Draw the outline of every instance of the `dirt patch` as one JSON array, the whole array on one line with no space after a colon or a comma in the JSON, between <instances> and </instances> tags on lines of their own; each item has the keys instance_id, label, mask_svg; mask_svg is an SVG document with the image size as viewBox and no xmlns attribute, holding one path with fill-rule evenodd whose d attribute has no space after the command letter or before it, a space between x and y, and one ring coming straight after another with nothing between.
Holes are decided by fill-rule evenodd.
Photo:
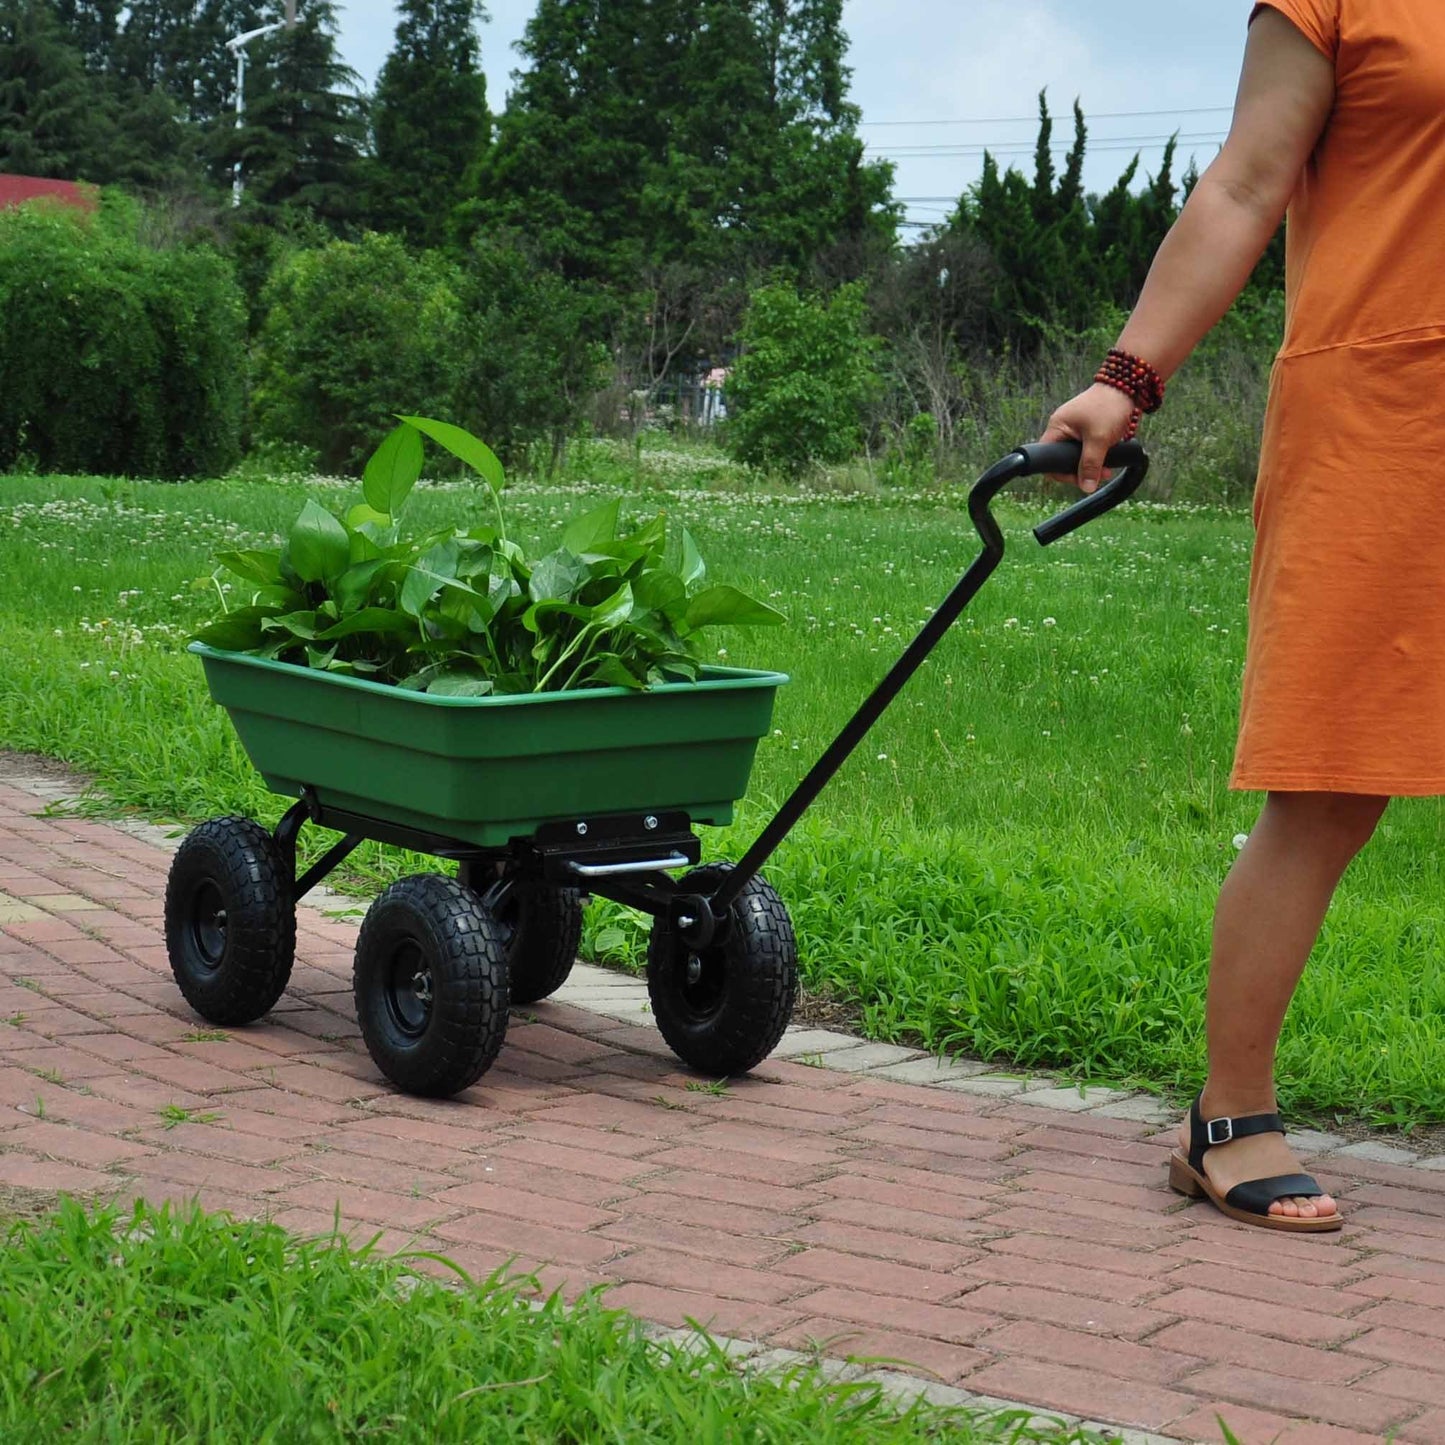
<instances>
[{"instance_id":1,"label":"dirt patch","mask_svg":"<svg viewBox=\"0 0 1445 1445\"><path fill-rule=\"evenodd\" d=\"M40 754L12 752L0 749L0 778L10 777L43 778L53 782L71 785L78 791L88 787L91 780L56 760Z\"/></svg>"}]
</instances>

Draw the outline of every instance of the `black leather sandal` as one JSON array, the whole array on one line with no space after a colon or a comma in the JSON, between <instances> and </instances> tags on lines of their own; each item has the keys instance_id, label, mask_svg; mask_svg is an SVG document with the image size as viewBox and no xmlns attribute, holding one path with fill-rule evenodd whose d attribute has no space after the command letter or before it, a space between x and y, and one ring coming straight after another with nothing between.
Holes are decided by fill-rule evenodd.
<instances>
[{"instance_id":1,"label":"black leather sandal","mask_svg":"<svg viewBox=\"0 0 1445 1445\"><path fill-rule=\"evenodd\" d=\"M1326 1193L1312 1176L1304 1174L1283 1175L1243 1182L1221 1197L1204 1171L1203 1159L1208 1150L1239 1139L1267 1133L1285 1134L1286 1130L1279 1114L1265 1114L1236 1118L1217 1118L1205 1121L1197 1098L1190 1111L1190 1148L1188 1154L1176 1149L1170 1156L1169 1187L1190 1198L1206 1198L1227 1217L1257 1227L1297 1233L1331 1232L1342 1228L1340 1213L1313 1218L1270 1215L1271 1204L1286 1198L1320 1196Z\"/></svg>"}]
</instances>

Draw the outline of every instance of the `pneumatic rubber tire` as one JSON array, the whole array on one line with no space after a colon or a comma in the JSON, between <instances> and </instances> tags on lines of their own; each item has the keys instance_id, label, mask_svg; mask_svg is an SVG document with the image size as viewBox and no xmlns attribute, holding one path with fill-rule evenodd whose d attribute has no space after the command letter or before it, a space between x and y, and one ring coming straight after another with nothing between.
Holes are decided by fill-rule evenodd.
<instances>
[{"instance_id":1,"label":"pneumatic rubber tire","mask_svg":"<svg viewBox=\"0 0 1445 1445\"><path fill-rule=\"evenodd\" d=\"M583 901L579 890L520 883L515 884L498 907L495 914L507 941L511 1002L513 1006L533 1004L551 996L566 981L578 956L583 928Z\"/></svg>"},{"instance_id":2,"label":"pneumatic rubber tire","mask_svg":"<svg viewBox=\"0 0 1445 1445\"><path fill-rule=\"evenodd\" d=\"M682 941L666 916L655 919L648 948L647 979L652 1010L663 1038L682 1061L698 1071L717 1077L741 1076L766 1058L779 1043L792 1015L798 992L797 947L791 920L779 896L764 879L754 877L731 908L730 924L721 938L704 950L692 950ZM681 892L706 894L715 889L732 865L716 863L689 873L679 885Z\"/></svg>"},{"instance_id":3,"label":"pneumatic rubber tire","mask_svg":"<svg viewBox=\"0 0 1445 1445\"><path fill-rule=\"evenodd\" d=\"M494 1063L506 1035L509 1001L508 970L504 938L498 924L474 893L452 878L435 874L407 877L390 886L369 908L357 942L353 980L357 1020L371 1057L383 1074L405 1092L426 1097L449 1097L472 1085Z\"/></svg>"},{"instance_id":4,"label":"pneumatic rubber tire","mask_svg":"<svg viewBox=\"0 0 1445 1445\"><path fill-rule=\"evenodd\" d=\"M173 976L190 1006L209 1022L227 1027L248 1024L264 1016L279 999L288 983L294 961L296 925L290 866L270 831L244 817L225 817L204 822L186 837L172 861L165 897L165 937Z\"/></svg>"}]
</instances>

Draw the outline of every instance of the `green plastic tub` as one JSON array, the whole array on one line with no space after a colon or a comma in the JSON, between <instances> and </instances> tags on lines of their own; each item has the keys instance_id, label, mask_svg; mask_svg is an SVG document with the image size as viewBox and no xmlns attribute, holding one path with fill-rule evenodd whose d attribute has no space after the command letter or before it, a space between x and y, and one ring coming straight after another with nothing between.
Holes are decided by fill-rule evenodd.
<instances>
[{"instance_id":1,"label":"green plastic tub","mask_svg":"<svg viewBox=\"0 0 1445 1445\"><path fill-rule=\"evenodd\" d=\"M247 754L272 791L295 798L309 784L325 807L490 849L532 834L545 823L623 813L681 811L697 823L724 825L732 820L734 802L745 794L758 741L770 728L776 692L789 679L778 673L707 667L697 684L662 684L642 694L619 688L474 699L437 697L195 644L189 650L201 657L212 698L227 710Z\"/></svg>"}]
</instances>

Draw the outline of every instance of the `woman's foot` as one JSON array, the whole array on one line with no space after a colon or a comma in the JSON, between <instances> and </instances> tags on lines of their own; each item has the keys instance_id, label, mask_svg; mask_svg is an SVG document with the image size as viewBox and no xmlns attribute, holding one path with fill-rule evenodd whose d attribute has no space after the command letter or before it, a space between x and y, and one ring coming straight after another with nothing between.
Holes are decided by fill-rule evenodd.
<instances>
[{"instance_id":1,"label":"woman's foot","mask_svg":"<svg viewBox=\"0 0 1445 1445\"><path fill-rule=\"evenodd\" d=\"M1218 1193L1223 1198L1236 1186L1249 1181L1301 1173L1301 1164L1281 1134L1267 1132L1210 1147L1203 1157L1203 1170ZM1338 1212L1336 1201L1329 1195L1295 1196L1276 1201L1269 1208L1269 1215L1280 1218L1321 1219L1335 1216ZM1191 1142L1190 1120L1186 1117L1179 1129L1180 1146L1187 1158ZM1206 1112L1205 1118L1219 1117L1222 1111ZM1261 1110L1238 1110L1236 1114L1266 1112Z\"/></svg>"}]
</instances>

